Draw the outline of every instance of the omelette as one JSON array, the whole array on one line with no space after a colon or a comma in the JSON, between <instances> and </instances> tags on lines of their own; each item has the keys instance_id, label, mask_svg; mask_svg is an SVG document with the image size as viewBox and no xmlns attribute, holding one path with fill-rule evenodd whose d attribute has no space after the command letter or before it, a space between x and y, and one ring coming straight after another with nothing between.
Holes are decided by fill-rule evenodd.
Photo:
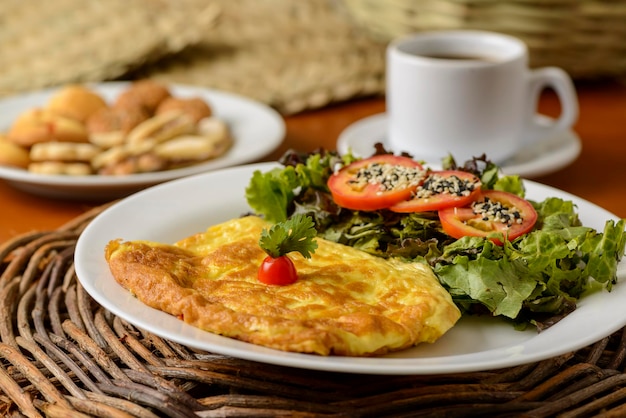
<instances>
[{"instance_id":1,"label":"omelette","mask_svg":"<svg viewBox=\"0 0 626 418\"><path fill-rule=\"evenodd\" d=\"M105 255L114 279L146 305L173 315L191 325L212 333L283 351L324 355L353 356L374 356L404 349L423 342L433 343L453 326L460 317L460 312L428 266L424 264L376 257L351 247L317 238L318 248L308 260L298 253L289 253L299 275L296 282L286 286L262 284L257 278L258 269L266 255L258 243L261 232L272 225L256 216L246 216L209 227L205 232L190 236L172 245L148 241L131 241L113 240L106 246Z\"/></svg>"}]
</instances>

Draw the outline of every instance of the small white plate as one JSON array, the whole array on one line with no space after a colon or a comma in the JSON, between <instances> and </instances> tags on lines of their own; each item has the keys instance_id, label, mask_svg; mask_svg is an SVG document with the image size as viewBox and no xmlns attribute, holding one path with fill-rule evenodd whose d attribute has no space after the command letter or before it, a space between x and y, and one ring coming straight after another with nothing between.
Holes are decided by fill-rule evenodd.
<instances>
[{"instance_id":1,"label":"small white plate","mask_svg":"<svg viewBox=\"0 0 626 418\"><path fill-rule=\"evenodd\" d=\"M16 188L35 194L54 198L89 200L106 200L128 195L143 188L174 179L203 172L256 161L275 150L282 143L285 133L285 125L282 116L268 106L244 97L233 94L199 87L180 85L169 85L170 90L175 97L202 97L210 104L215 115L225 121L230 127L234 140L233 147L222 156L206 162L182 168L158 172L134 174L125 176L105 176L101 175L81 176L49 175L34 174L22 169L0 166L0 177ZM59 89L47 89L0 100L0 132L6 132L19 114L28 109L45 106L50 97ZM129 82L109 82L88 85L110 102L128 87Z\"/></svg>"},{"instance_id":2,"label":"small white plate","mask_svg":"<svg viewBox=\"0 0 626 418\"><path fill-rule=\"evenodd\" d=\"M142 191L119 202L104 211L91 222L79 238L75 254L76 273L85 290L106 309L141 328L167 339L198 349L254 361L301 368L341 372L383 374L430 374L467 372L508 367L543 360L585 347L618 330L626 324L626 285L620 283L610 292L598 292L582 298L574 312L550 328L540 333L530 330L522 332L494 318L465 317L435 344L424 344L386 356L367 358L310 355L279 351L212 334L186 324L172 316L144 305L118 284L110 273L103 251L108 241L120 238L126 240L147 240L170 243L205 230L208 226L228 220L250 211L243 194L254 170L266 171L278 165L268 163L235 167L176 180ZM618 219L607 211L572 195L534 182L526 181L527 194L530 199L542 200L551 195L575 201L583 224L603 231L605 220Z\"/></svg>"},{"instance_id":3,"label":"small white plate","mask_svg":"<svg viewBox=\"0 0 626 418\"><path fill-rule=\"evenodd\" d=\"M535 146L524 149L511 158L499 164L504 174L514 174L529 178L537 177L557 171L570 164L579 156L582 147L580 139L571 129L539 142ZM367 157L372 155L375 150L374 145L379 142L383 144L388 151L399 152L403 150L392 150L386 141L387 123L388 116L384 113L367 117L354 123L345 129L340 135L337 142L337 150L342 154L351 151L356 157ZM548 117L537 115L537 121L544 124L550 121Z\"/></svg>"}]
</instances>

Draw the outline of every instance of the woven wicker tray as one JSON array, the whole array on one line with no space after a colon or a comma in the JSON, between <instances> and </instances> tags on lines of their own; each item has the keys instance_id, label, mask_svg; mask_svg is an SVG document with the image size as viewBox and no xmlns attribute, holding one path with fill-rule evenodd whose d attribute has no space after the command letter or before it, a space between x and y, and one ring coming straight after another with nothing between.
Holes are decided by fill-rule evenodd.
<instances>
[{"instance_id":1,"label":"woven wicker tray","mask_svg":"<svg viewBox=\"0 0 626 418\"><path fill-rule=\"evenodd\" d=\"M622 330L584 349L544 361L503 370L431 376L400 376L356 375L304 370L262 364L194 350L163 339L135 327L97 305L83 289L77 280L73 267L74 246L82 230L105 206L96 208L54 231L27 233L0 245L0 415L8 417L38 416L67 417L95 416L104 417L223 417L329 416L338 417L428 416L457 417L483 416L582 417L592 416L618 417L626 414L626 375L623 371L626 352L626 331Z\"/></svg>"}]
</instances>

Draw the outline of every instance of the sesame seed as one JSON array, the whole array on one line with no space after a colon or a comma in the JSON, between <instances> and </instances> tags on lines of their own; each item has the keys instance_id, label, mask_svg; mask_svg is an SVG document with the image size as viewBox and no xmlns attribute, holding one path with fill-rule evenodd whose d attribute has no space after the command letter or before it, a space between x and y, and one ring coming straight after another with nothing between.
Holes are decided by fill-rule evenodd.
<instances>
[{"instance_id":1,"label":"sesame seed","mask_svg":"<svg viewBox=\"0 0 626 418\"><path fill-rule=\"evenodd\" d=\"M426 198L440 194L447 194L455 196L469 196L475 189L478 182L474 180L462 179L455 175L447 176L442 176L436 173L431 173L426 179L416 190L415 197L420 198Z\"/></svg>"},{"instance_id":2,"label":"sesame seed","mask_svg":"<svg viewBox=\"0 0 626 418\"><path fill-rule=\"evenodd\" d=\"M481 215L483 221L488 221L499 222L509 226L524 223L521 214L518 209L504 205L500 202L486 198L482 201L472 203L472 209L475 214Z\"/></svg>"},{"instance_id":3,"label":"sesame seed","mask_svg":"<svg viewBox=\"0 0 626 418\"><path fill-rule=\"evenodd\" d=\"M379 184L378 194L395 189L403 189L415 186L421 182L424 177L424 170L418 167L409 167L385 163L380 163L376 162L369 165L370 166L360 168L353 178L348 183L356 189L362 189L368 184Z\"/></svg>"}]
</instances>

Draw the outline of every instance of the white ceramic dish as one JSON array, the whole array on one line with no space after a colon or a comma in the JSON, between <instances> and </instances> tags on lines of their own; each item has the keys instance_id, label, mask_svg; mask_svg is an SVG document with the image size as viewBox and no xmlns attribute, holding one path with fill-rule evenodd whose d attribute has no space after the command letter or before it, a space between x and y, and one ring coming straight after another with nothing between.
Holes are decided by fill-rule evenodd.
<instances>
[{"instance_id":1,"label":"white ceramic dish","mask_svg":"<svg viewBox=\"0 0 626 418\"><path fill-rule=\"evenodd\" d=\"M38 175L22 169L0 166L0 177L18 189L43 196L68 199L103 200L125 196L143 188L166 181L203 172L256 161L275 150L282 143L285 133L284 120L276 111L265 105L238 95L204 88L180 85L171 85L170 89L173 95L179 97L202 97L210 104L216 116L224 120L230 126L234 140L233 147L223 156L197 165L160 172L135 174L126 176L84 176ZM0 132L6 132L17 116L25 110L43 106L57 89L48 89L0 100ZM101 94L106 100L111 101L128 86L128 82L110 82L106 83L89 84L93 89Z\"/></svg>"},{"instance_id":2,"label":"white ceramic dish","mask_svg":"<svg viewBox=\"0 0 626 418\"><path fill-rule=\"evenodd\" d=\"M513 157L499 164L504 174L514 174L529 178L537 177L557 171L572 163L579 155L582 148L580 139L573 131L568 130L546 139L520 151ZM351 150L354 155L360 157L368 157L374 153L374 145L379 142L383 144L389 150L397 153L403 150L392 150L386 142L387 122L387 116L384 112L365 118L354 123L344 130L340 135L337 142L337 150L343 154ZM550 120L545 116L537 115L538 123L546 123ZM429 162L437 165L441 162Z\"/></svg>"},{"instance_id":3,"label":"white ceramic dish","mask_svg":"<svg viewBox=\"0 0 626 418\"><path fill-rule=\"evenodd\" d=\"M626 285L619 283L612 291L593 294L582 299L577 310L549 329L539 334L533 330L521 332L493 318L464 318L441 339L432 345L426 344L387 356L372 358L330 357L282 352L215 335L187 325L174 317L146 306L117 284L111 275L103 255L104 246L113 239L135 240L139 239L173 243L187 236L204 230L210 225L236 217L250 210L245 200L244 191L254 170L265 171L277 165L266 163L231 168L177 180L142 191L115 204L93 220L79 238L75 255L75 266L79 280L90 295L105 308L141 328L190 347L250 360L286 366L340 372L386 374L429 374L476 371L513 366L549 358L584 347L618 330L626 324ZM557 196L575 201L585 224L601 230L606 219L616 219L615 215L586 201L558 190L532 182L526 182L529 198L540 200L549 196Z\"/></svg>"}]
</instances>

